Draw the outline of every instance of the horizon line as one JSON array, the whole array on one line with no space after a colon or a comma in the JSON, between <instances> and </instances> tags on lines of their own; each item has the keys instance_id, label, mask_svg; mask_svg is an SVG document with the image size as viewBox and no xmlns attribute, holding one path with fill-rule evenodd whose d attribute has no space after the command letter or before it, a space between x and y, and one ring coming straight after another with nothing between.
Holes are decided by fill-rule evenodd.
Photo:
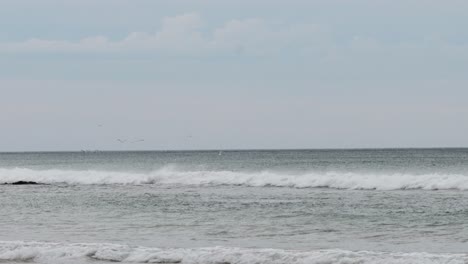
<instances>
[{"instance_id":1,"label":"horizon line","mask_svg":"<svg viewBox=\"0 0 468 264\"><path fill-rule=\"evenodd\" d=\"M0 151L0 154L30 153L79 153L86 152L84 153L111 152L194 152L229 151L235 152L250 151L334 151L341 150L345 151L362 150L370 150L368 151L377 150L426 150L449 149L468 149L468 147L352 147L348 148L344 147L345 148L241 148L219 149L210 148L204 149L150 149L146 150L142 149L136 150L128 150L120 149L122 150L100 149L94 149L66 150L37 150L15 151Z\"/></svg>"}]
</instances>

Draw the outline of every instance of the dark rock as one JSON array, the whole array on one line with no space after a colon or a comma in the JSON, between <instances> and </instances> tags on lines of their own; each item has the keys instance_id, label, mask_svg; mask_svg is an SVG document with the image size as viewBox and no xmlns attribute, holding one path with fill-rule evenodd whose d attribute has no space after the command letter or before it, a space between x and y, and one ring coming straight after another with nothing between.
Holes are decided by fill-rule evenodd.
<instances>
[{"instance_id":1,"label":"dark rock","mask_svg":"<svg viewBox=\"0 0 468 264\"><path fill-rule=\"evenodd\" d=\"M8 185L36 185L41 184L33 181L15 181L17 182L5 183L3 184Z\"/></svg>"}]
</instances>

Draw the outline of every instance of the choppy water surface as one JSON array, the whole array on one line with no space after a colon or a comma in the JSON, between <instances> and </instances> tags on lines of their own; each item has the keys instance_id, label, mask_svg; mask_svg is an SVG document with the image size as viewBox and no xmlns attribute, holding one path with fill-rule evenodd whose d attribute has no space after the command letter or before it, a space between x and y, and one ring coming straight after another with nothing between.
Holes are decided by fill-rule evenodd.
<instances>
[{"instance_id":1,"label":"choppy water surface","mask_svg":"<svg viewBox=\"0 0 468 264\"><path fill-rule=\"evenodd\" d=\"M0 153L0 182L10 183L21 180L36 181L44 185L0 185L0 262L77 263L118 261L122 262L249 263L467 263L468 236L468 149L404 150L385 150L259 151L151 152L51 153Z\"/></svg>"}]
</instances>

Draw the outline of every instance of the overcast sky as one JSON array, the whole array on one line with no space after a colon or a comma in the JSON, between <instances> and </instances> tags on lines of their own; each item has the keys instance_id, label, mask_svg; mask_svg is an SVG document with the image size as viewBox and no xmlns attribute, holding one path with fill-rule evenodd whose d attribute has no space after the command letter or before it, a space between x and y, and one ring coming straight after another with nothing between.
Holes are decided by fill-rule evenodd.
<instances>
[{"instance_id":1,"label":"overcast sky","mask_svg":"<svg viewBox=\"0 0 468 264\"><path fill-rule=\"evenodd\" d=\"M468 1L460 0L435 1L427 0L307 0L301 1L243 0L157 0L124 1L120 0L44 0L40 1L2 0L0 4L0 151L101 149L106 150L140 149L153 150L182 149L310 148L434 147L468 147ZM146 141L122 144L117 139Z\"/></svg>"}]
</instances>

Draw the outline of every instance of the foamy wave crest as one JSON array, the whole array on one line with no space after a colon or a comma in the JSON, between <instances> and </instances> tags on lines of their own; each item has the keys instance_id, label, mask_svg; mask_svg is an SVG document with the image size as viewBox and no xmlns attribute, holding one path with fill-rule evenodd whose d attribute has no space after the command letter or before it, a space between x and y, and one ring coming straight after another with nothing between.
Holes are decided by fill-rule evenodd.
<instances>
[{"instance_id":1,"label":"foamy wave crest","mask_svg":"<svg viewBox=\"0 0 468 264\"><path fill-rule=\"evenodd\" d=\"M302 174L292 174L263 171L259 172L205 171L181 171L168 167L149 173L135 173L100 171L34 170L22 168L8 169L0 169L0 183L11 183L19 181L31 181L48 184L62 183L69 184L161 184L206 186L229 185L260 187L267 187L320 188L383 190L409 190L413 189L436 190L446 190L450 189L463 190L468 190L468 176L459 174L373 174L332 172L320 173L313 172Z\"/></svg>"},{"instance_id":2,"label":"foamy wave crest","mask_svg":"<svg viewBox=\"0 0 468 264\"><path fill-rule=\"evenodd\" d=\"M176 248L170 249L134 247L112 244L72 244L29 242L5 242L0 242L0 262L34 262L57 263L73 262L79 260L87 262L95 261L137 263L189 263L193 264L202 263L247 264L251 263L260 264L306 264L325 263L329 264L338 263L358 263L362 264L369 263L379 264L394 263L410 263L414 264L421 263L429 263L433 264L440 263L460 264L468 262L468 256L464 254L440 254L418 253L393 253L361 251L357 252L342 250L299 251L275 249L253 249L220 247L200 248Z\"/></svg>"}]
</instances>

